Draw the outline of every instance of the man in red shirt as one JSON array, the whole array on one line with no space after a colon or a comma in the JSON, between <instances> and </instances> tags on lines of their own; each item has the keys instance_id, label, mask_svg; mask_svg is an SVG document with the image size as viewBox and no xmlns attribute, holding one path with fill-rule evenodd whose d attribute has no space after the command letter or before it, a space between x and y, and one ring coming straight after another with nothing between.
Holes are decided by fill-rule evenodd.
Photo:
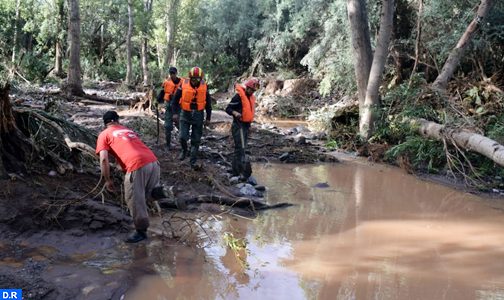
<instances>
[{"instance_id":1,"label":"man in red shirt","mask_svg":"<svg viewBox=\"0 0 504 300\"><path fill-rule=\"evenodd\" d=\"M147 230L149 223L146 198L151 195L153 189L159 186L160 176L160 166L157 158L151 150L143 143L135 132L120 124L118 114L114 111L107 111L103 116L103 120L106 128L99 134L96 147L96 153L99 154L100 160L101 175L105 180L105 187L110 191L114 191L114 184L110 174L109 153L113 155L125 173L124 184L125 199L133 219L136 231L124 241L131 243L135 243L147 238Z\"/></svg>"}]
</instances>

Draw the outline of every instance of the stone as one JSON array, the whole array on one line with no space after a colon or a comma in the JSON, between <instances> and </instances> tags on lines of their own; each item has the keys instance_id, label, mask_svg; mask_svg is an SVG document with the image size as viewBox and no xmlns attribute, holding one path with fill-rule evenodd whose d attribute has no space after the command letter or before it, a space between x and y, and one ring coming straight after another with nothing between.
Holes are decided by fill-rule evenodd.
<instances>
[{"instance_id":1,"label":"stone","mask_svg":"<svg viewBox=\"0 0 504 300\"><path fill-rule=\"evenodd\" d=\"M279 158L280 161L286 161L288 158L290 154L288 152L284 152L286 153L281 154Z\"/></svg>"},{"instance_id":2,"label":"stone","mask_svg":"<svg viewBox=\"0 0 504 300\"><path fill-rule=\"evenodd\" d=\"M255 196L257 193L256 189L251 185L250 184L246 184L241 188L240 189L240 194L244 196Z\"/></svg>"},{"instance_id":3,"label":"stone","mask_svg":"<svg viewBox=\"0 0 504 300\"><path fill-rule=\"evenodd\" d=\"M299 145L305 145L306 143L306 137L302 134L297 134L294 138L294 142Z\"/></svg>"},{"instance_id":4,"label":"stone","mask_svg":"<svg viewBox=\"0 0 504 300\"><path fill-rule=\"evenodd\" d=\"M251 184L252 186L256 186L258 183L255 177L254 176L250 176L247 181L247 183Z\"/></svg>"},{"instance_id":5,"label":"stone","mask_svg":"<svg viewBox=\"0 0 504 300\"><path fill-rule=\"evenodd\" d=\"M318 183L313 186L316 188L327 188L331 186L326 182L322 183Z\"/></svg>"},{"instance_id":6,"label":"stone","mask_svg":"<svg viewBox=\"0 0 504 300\"><path fill-rule=\"evenodd\" d=\"M261 185L257 185L256 187L255 185L255 189L258 191L266 191L266 187Z\"/></svg>"},{"instance_id":7,"label":"stone","mask_svg":"<svg viewBox=\"0 0 504 300\"><path fill-rule=\"evenodd\" d=\"M104 223L96 220L93 220L89 226L89 228L94 230L99 229L104 227Z\"/></svg>"},{"instance_id":8,"label":"stone","mask_svg":"<svg viewBox=\"0 0 504 300\"><path fill-rule=\"evenodd\" d=\"M233 185L239 183L240 179L240 177L238 176L233 176L235 177L231 177L230 180L230 184Z\"/></svg>"}]
</instances>

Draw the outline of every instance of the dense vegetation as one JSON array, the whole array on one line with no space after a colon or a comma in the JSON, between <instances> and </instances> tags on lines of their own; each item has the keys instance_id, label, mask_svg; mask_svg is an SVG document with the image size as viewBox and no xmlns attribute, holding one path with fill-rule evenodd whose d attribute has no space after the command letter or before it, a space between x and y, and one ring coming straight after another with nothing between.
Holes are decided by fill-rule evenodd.
<instances>
[{"instance_id":1,"label":"dense vegetation","mask_svg":"<svg viewBox=\"0 0 504 300\"><path fill-rule=\"evenodd\" d=\"M80 3L81 39L81 67L84 84L96 80L125 81L129 86L158 83L165 74L168 65L176 65L184 75L191 66L198 65L205 69L207 79L214 89L225 90L238 77L245 75L265 76L283 79L310 77L319 82L319 92L328 102L346 95L354 96L356 89L352 43L346 1L342 0L140 0L118 1L87 0ZM420 137L404 124L404 118L420 117L453 127L462 126L469 127L499 142L504 142L504 100L502 94L504 83L504 2L496 1L463 55L445 95L440 95L430 90L429 86L437 77L450 53L473 18L480 2L475 0L396 0L392 36L382 84L380 88L381 102L375 132L366 142L388 145L383 157L394 161L401 156L413 167L429 171L454 170L470 175L469 181L482 176L500 181L502 171L492 161L445 144ZM23 1L17 0L0 0L0 71L4 82L7 78L13 83L25 81L34 82L62 81L68 66L68 3L76 0ZM329 115L326 128L332 132L330 144L355 150L362 146L356 137L358 120L347 118L343 125ZM384 1L370 0L366 1L371 44L374 48L380 25L380 9ZM128 82L127 73L128 60L127 39L128 26L132 26L131 47L132 82ZM132 11L132 24L127 11ZM58 68L59 55L62 63ZM314 118L322 117L315 112Z\"/></svg>"}]
</instances>

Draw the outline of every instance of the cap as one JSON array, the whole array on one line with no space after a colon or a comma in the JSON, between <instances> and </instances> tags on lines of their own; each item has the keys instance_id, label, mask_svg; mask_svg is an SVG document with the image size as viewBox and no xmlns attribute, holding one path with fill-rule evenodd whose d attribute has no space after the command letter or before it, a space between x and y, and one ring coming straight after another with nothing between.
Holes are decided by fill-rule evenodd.
<instances>
[{"instance_id":1,"label":"cap","mask_svg":"<svg viewBox=\"0 0 504 300\"><path fill-rule=\"evenodd\" d=\"M103 120L105 125L106 125L111 122L117 122L119 119L119 115L114 111L107 111L103 116Z\"/></svg>"}]
</instances>

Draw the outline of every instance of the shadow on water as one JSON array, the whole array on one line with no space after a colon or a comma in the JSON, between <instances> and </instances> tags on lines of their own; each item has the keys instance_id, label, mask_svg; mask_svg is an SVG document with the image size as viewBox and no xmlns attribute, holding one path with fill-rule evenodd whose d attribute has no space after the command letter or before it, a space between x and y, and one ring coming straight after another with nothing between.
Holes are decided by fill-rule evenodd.
<instances>
[{"instance_id":1,"label":"shadow on water","mask_svg":"<svg viewBox=\"0 0 504 300\"><path fill-rule=\"evenodd\" d=\"M126 293L124 299L371 299L504 299L504 220L502 211L493 209L487 200L432 183L421 181L394 168L353 163L342 163L335 165L254 165L254 173L260 183L268 187L267 200L270 204L287 201L297 205L284 209L266 211L254 220L240 219L229 217L213 219L207 226L213 233L213 243L198 247L173 243L154 238L143 244L125 247L109 256L124 255L123 266L109 257L107 261L128 274L134 284ZM247 251L235 252L224 242L223 235L228 232L238 239L245 239ZM85 262L100 261L99 256Z\"/></svg>"}]
</instances>

